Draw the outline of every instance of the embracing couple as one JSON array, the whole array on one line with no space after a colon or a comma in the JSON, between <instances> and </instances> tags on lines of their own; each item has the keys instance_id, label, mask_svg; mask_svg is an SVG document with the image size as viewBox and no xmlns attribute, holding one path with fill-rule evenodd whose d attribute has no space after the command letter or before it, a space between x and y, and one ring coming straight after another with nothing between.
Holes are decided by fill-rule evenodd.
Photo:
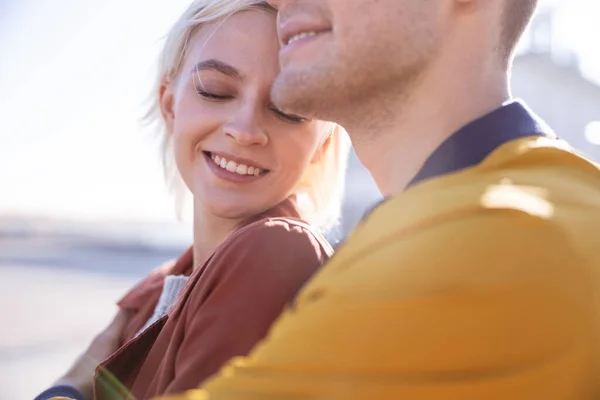
<instances>
[{"instance_id":1,"label":"embracing couple","mask_svg":"<svg viewBox=\"0 0 600 400\"><path fill-rule=\"evenodd\" d=\"M171 396L175 399L253 400L264 399L590 399L600 395L600 168L575 152L521 101L510 98L509 78L513 52L537 5L535 0L196 0L174 25L164 46L150 115L163 130L165 164L174 186L186 187L194 197L194 245L175 262L155 270L119 302L119 314L67 373L38 398L111 399ZM320 232L334 223L339 213L347 148L346 131L362 164L369 170L386 200L371 211L334 254Z\"/></svg>"}]
</instances>

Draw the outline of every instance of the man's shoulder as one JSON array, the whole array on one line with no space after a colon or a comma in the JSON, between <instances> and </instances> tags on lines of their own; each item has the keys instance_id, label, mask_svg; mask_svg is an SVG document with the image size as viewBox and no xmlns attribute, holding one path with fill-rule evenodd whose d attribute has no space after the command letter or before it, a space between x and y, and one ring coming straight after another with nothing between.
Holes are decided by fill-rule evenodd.
<instances>
[{"instance_id":1,"label":"man's shoulder","mask_svg":"<svg viewBox=\"0 0 600 400\"><path fill-rule=\"evenodd\" d=\"M592 185L600 186L600 165L576 150L563 140L546 137L527 137L508 142L494 151L479 165L473 169L483 174L490 171L498 170L531 173L540 172L541 174L554 175L561 172L569 174L568 178L575 177L579 179L588 178ZM540 180L541 175L535 175Z\"/></svg>"},{"instance_id":2,"label":"man's shoulder","mask_svg":"<svg viewBox=\"0 0 600 400\"><path fill-rule=\"evenodd\" d=\"M512 148L499 149L505 154L495 154L479 166L417 185L404 193L382 203L364 219L340 249L332 261L332 269L348 270L363 264L387 266L396 271L402 271L405 267L398 264L441 265L445 262L462 263L500 263L509 259L516 265L522 262L538 262L548 254L558 254L566 260L581 257L591 257L594 244L600 248L600 238L594 240L596 227L600 225L600 173L595 165L574 153L555 145L526 141L517 141Z\"/></svg>"},{"instance_id":3,"label":"man's shoulder","mask_svg":"<svg viewBox=\"0 0 600 400\"><path fill-rule=\"evenodd\" d=\"M408 231L441 224L454 220L482 216L499 210L513 211L524 219L541 219L550 220L556 225L577 223L581 214L600 219L600 166L579 155L561 141L543 138L537 139L530 138L513 141L500 148L478 166L425 182L383 203L370 216L364 224L383 225L383 229L376 229L372 231L402 230Z\"/></svg>"}]
</instances>

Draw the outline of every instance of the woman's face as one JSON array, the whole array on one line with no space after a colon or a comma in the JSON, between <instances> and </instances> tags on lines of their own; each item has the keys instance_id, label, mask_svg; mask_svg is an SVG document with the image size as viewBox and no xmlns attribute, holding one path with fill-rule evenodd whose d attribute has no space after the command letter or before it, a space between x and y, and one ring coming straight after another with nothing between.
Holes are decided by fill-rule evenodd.
<instances>
[{"instance_id":1,"label":"woman's face","mask_svg":"<svg viewBox=\"0 0 600 400\"><path fill-rule=\"evenodd\" d=\"M215 216L226 218L245 218L262 212L276 205L292 194L306 169L316 156L324 136L324 122L305 120L297 116L284 114L273 105L270 98L270 87L279 72L278 56L279 44L276 29L276 15L259 9L237 13L217 28L217 24L207 24L194 34L189 42L188 52L178 76L161 90L161 107L169 133L173 135L176 164L184 181L193 194L196 204Z\"/></svg>"}]
</instances>

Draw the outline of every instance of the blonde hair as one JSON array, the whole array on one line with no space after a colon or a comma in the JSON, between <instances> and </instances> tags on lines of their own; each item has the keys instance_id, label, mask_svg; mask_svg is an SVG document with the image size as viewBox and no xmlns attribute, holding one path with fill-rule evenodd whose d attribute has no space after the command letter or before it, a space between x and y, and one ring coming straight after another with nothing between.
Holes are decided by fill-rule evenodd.
<instances>
[{"instance_id":1,"label":"blonde hair","mask_svg":"<svg viewBox=\"0 0 600 400\"><path fill-rule=\"evenodd\" d=\"M175 163L172 137L167 130L161 112L159 92L165 81L173 80L179 73L188 51L188 42L193 35L203 24L217 22L222 23L236 13L255 9L276 12L265 0L194 0L168 33L159 59L158 72L151 97L151 106L144 119L149 124L155 126L160 136L162 157L165 179L170 192L174 194L178 216L180 217L185 204L185 200L189 195L189 191L182 179ZM301 217L318 228L325 230L335 225L339 219L344 187L344 177L350 145L346 132L338 125L328 122L323 125L328 132L325 138L330 141L317 162L310 165L300 182L296 191L298 207Z\"/></svg>"}]
</instances>

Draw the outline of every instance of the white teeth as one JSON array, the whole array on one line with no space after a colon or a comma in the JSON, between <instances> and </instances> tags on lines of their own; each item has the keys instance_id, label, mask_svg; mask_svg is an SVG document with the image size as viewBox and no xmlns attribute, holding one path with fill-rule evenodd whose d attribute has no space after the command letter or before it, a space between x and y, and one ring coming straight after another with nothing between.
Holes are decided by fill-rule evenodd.
<instances>
[{"instance_id":1,"label":"white teeth","mask_svg":"<svg viewBox=\"0 0 600 400\"><path fill-rule=\"evenodd\" d=\"M248 168L246 165L242 164L241 164L237 166L236 173L242 175L246 175L248 170Z\"/></svg>"},{"instance_id":2,"label":"white teeth","mask_svg":"<svg viewBox=\"0 0 600 400\"><path fill-rule=\"evenodd\" d=\"M304 32L297 34L293 36L288 40L287 45L289 45L295 42L304 38L317 35L319 33L312 31L308 31L310 32Z\"/></svg>"},{"instance_id":3,"label":"white teeth","mask_svg":"<svg viewBox=\"0 0 600 400\"><path fill-rule=\"evenodd\" d=\"M252 166L248 166L244 164L239 164L233 161L229 161L224 158L217 155L211 154L211 158L218 166L231 172L236 173L242 175L252 175L257 176L262 173L262 169Z\"/></svg>"},{"instance_id":4,"label":"white teeth","mask_svg":"<svg viewBox=\"0 0 600 400\"><path fill-rule=\"evenodd\" d=\"M226 166L225 169L226 169L230 172L236 172L237 168L237 164L235 162L231 161L229 161Z\"/></svg>"}]
</instances>

